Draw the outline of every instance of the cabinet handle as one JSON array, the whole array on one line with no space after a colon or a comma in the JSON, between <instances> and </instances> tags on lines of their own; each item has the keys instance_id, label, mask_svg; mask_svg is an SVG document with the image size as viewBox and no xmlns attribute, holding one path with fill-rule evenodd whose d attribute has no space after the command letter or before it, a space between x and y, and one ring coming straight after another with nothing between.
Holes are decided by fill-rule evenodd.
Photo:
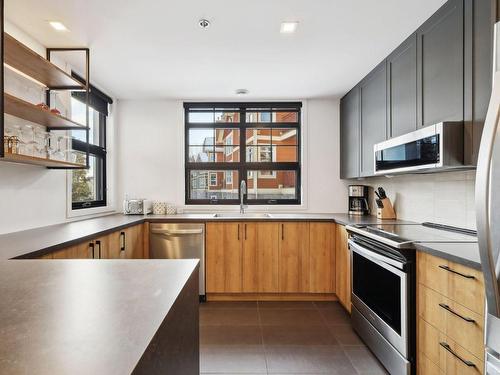
<instances>
[{"instance_id":1,"label":"cabinet handle","mask_svg":"<svg viewBox=\"0 0 500 375\"><path fill-rule=\"evenodd\" d=\"M247 240L247 224L244 224L244 239Z\"/></svg>"},{"instance_id":2,"label":"cabinet handle","mask_svg":"<svg viewBox=\"0 0 500 375\"><path fill-rule=\"evenodd\" d=\"M281 239L284 240L284 224L281 224Z\"/></svg>"},{"instance_id":3,"label":"cabinet handle","mask_svg":"<svg viewBox=\"0 0 500 375\"><path fill-rule=\"evenodd\" d=\"M238 224L237 235L237 239L239 242L240 238L240 224Z\"/></svg>"},{"instance_id":4,"label":"cabinet handle","mask_svg":"<svg viewBox=\"0 0 500 375\"><path fill-rule=\"evenodd\" d=\"M91 251L92 259L96 258L95 257L94 250L95 250L94 245L95 244L91 242L90 244L89 242L89 248Z\"/></svg>"},{"instance_id":5,"label":"cabinet handle","mask_svg":"<svg viewBox=\"0 0 500 375\"><path fill-rule=\"evenodd\" d=\"M454 270L449 267L450 266L444 265L439 265L438 267L451 273L456 274L465 278L470 279L475 279L475 276L471 275L464 274Z\"/></svg>"},{"instance_id":6,"label":"cabinet handle","mask_svg":"<svg viewBox=\"0 0 500 375\"><path fill-rule=\"evenodd\" d=\"M459 360L467 366L470 367L476 367L476 365L472 362L468 360L466 360L462 358L452 350L450 346L445 342L440 342L440 346L441 346Z\"/></svg>"},{"instance_id":7,"label":"cabinet handle","mask_svg":"<svg viewBox=\"0 0 500 375\"><path fill-rule=\"evenodd\" d=\"M98 259L101 259L101 242L100 240L96 240L95 243L98 247Z\"/></svg>"},{"instance_id":8,"label":"cabinet handle","mask_svg":"<svg viewBox=\"0 0 500 375\"><path fill-rule=\"evenodd\" d=\"M442 303L439 303L439 306L452 314L462 319L467 322L471 323L475 323L475 320L471 318L465 317L461 315L453 310L447 305Z\"/></svg>"},{"instance_id":9,"label":"cabinet handle","mask_svg":"<svg viewBox=\"0 0 500 375\"><path fill-rule=\"evenodd\" d=\"M121 244L120 251L125 251L126 249L126 236L125 232L122 231L120 234L120 238Z\"/></svg>"}]
</instances>

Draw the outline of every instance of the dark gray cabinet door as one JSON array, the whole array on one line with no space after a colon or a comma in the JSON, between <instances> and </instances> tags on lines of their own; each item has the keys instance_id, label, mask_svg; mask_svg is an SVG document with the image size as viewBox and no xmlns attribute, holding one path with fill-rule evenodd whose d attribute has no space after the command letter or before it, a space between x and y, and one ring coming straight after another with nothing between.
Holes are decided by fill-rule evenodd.
<instances>
[{"instance_id":1,"label":"dark gray cabinet door","mask_svg":"<svg viewBox=\"0 0 500 375\"><path fill-rule=\"evenodd\" d=\"M386 60L380 64L360 82L361 144L361 176L372 176L374 173L374 145L386 139L387 121L387 104L386 106L387 91Z\"/></svg>"},{"instance_id":2,"label":"dark gray cabinet door","mask_svg":"<svg viewBox=\"0 0 500 375\"><path fill-rule=\"evenodd\" d=\"M450 0L417 30L417 80L418 126L426 126L445 121L462 121L464 116L464 0Z\"/></svg>"},{"instance_id":3,"label":"dark gray cabinet door","mask_svg":"<svg viewBox=\"0 0 500 375\"><path fill-rule=\"evenodd\" d=\"M417 35L413 34L406 40L393 52L387 57L387 105L388 137L396 137L408 133L417 129Z\"/></svg>"},{"instance_id":4,"label":"dark gray cabinet door","mask_svg":"<svg viewBox=\"0 0 500 375\"><path fill-rule=\"evenodd\" d=\"M340 100L340 106L340 177L344 179L351 178L355 178L359 177L360 169L360 126L359 87L356 86Z\"/></svg>"}]
</instances>

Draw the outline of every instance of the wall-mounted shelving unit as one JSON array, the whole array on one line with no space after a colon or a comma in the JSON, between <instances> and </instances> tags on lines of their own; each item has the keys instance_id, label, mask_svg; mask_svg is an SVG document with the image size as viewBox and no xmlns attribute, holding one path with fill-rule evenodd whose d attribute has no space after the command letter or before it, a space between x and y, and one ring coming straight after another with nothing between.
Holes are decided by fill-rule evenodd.
<instances>
[{"instance_id":1,"label":"wall-mounted shelving unit","mask_svg":"<svg viewBox=\"0 0 500 375\"><path fill-rule=\"evenodd\" d=\"M47 59L41 56L13 37L3 31L3 19L1 30L3 37L2 59L4 67L38 84L46 90L46 104L50 106L50 91L55 90L77 90L86 92L86 123L82 124L5 92L3 78L3 69L0 75L0 88L3 94L3 112L13 116L45 127L49 132L56 131L80 130L86 132L87 144L89 139L89 68L89 48L47 48ZM87 150L85 164L56 160L49 157L40 157L7 152L4 142L5 124L5 116L1 117L0 124L0 133L2 140L0 144L0 161L42 166L53 169L85 169L89 167L89 154ZM51 52L69 52L76 51L85 52L86 56L85 67L85 81L81 82L50 61Z\"/></svg>"}]
</instances>

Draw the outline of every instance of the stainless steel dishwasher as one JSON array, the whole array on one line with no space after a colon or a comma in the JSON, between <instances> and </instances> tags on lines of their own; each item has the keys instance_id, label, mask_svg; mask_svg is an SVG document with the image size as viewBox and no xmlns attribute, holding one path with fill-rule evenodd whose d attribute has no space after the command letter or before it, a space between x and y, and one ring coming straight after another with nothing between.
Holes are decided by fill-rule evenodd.
<instances>
[{"instance_id":1,"label":"stainless steel dishwasher","mask_svg":"<svg viewBox=\"0 0 500 375\"><path fill-rule=\"evenodd\" d=\"M150 226L150 258L155 259L200 259L199 276L199 292L201 301L205 299L205 225L197 223L185 223L181 224L171 223L152 223Z\"/></svg>"}]
</instances>

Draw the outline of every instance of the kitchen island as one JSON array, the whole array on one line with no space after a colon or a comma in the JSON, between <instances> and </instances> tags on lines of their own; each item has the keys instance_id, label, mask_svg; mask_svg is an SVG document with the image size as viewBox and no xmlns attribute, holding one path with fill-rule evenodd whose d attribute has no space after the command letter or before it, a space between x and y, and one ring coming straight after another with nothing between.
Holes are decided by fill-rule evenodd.
<instances>
[{"instance_id":1,"label":"kitchen island","mask_svg":"<svg viewBox=\"0 0 500 375\"><path fill-rule=\"evenodd\" d=\"M10 260L0 262L0 373L5 374L179 374L199 374L198 260L45 260Z\"/></svg>"}]
</instances>

